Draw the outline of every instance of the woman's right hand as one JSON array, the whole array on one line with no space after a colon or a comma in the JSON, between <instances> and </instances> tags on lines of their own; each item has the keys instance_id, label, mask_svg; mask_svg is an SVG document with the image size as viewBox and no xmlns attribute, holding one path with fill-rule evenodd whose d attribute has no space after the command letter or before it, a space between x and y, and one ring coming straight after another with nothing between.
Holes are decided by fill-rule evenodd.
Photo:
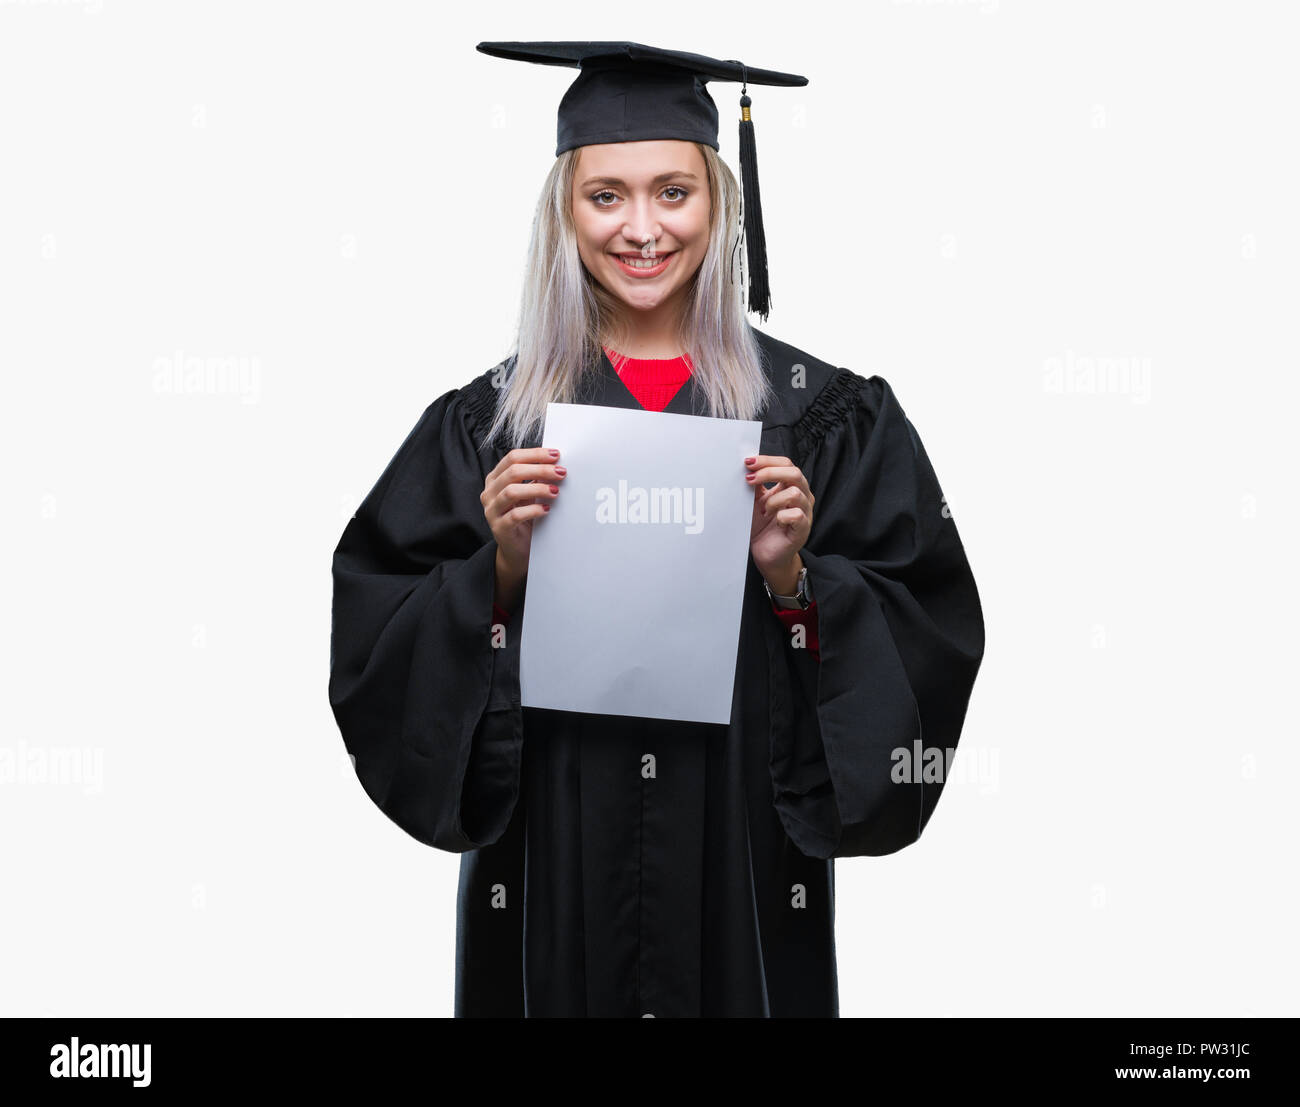
<instances>
[{"instance_id":1,"label":"woman's right hand","mask_svg":"<svg viewBox=\"0 0 1300 1107\"><path fill-rule=\"evenodd\" d=\"M497 543L497 565L498 579L503 573L510 579L501 582L506 593L517 591L527 574L533 522L547 511L558 494L559 484L566 472L559 463L559 450L539 447L510 450L487 476L481 498L486 520Z\"/></svg>"}]
</instances>

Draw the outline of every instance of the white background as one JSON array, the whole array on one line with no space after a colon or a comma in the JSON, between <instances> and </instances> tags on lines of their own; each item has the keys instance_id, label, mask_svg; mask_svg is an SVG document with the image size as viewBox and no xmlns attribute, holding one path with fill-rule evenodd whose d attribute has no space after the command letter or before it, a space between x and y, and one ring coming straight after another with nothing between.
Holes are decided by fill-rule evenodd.
<instances>
[{"instance_id":1,"label":"white background","mask_svg":"<svg viewBox=\"0 0 1300 1107\"><path fill-rule=\"evenodd\" d=\"M0 1013L11 1015L451 1014L457 859L407 838L360 791L327 703L331 555L345 522L429 401L488 369L508 352L532 210L554 152L555 107L575 72L491 59L473 49L481 39L628 39L807 74L806 89L752 88L773 288L774 313L760 328L820 358L889 380L929 449L979 582L989 639L951 782L921 843L888 857L836 864L843 1015L1295 1015L1296 602L1293 447L1299 242L1294 11L1282 3L983 2L603 7L581 4L0 2L0 483L5 511L0 826L4 847ZM162 392L159 370L191 356L248 358L249 391ZM1052 391L1052 366L1084 358L1132 359L1150 387ZM715 84L724 157L735 170L739 86Z\"/></svg>"}]
</instances>

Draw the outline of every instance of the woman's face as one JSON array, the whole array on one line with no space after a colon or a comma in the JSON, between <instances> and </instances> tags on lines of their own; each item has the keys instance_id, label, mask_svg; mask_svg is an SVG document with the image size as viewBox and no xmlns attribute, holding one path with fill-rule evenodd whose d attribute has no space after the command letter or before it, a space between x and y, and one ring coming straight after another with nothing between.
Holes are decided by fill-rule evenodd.
<instances>
[{"instance_id":1,"label":"woman's face","mask_svg":"<svg viewBox=\"0 0 1300 1107\"><path fill-rule=\"evenodd\" d=\"M631 308L643 311L656 309L684 291L705 256L709 241L710 199L705 161L698 147L690 141L652 140L581 147L574 177L572 207L581 260L597 282Z\"/></svg>"}]
</instances>

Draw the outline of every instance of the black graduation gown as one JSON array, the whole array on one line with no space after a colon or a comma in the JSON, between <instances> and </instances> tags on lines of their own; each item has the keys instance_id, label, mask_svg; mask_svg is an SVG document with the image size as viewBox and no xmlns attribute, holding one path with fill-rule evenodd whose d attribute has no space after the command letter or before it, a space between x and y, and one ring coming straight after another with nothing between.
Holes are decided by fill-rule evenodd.
<instances>
[{"instance_id":1,"label":"black graduation gown","mask_svg":"<svg viewBox=\"0 0 1300 1107\"><path fill-rule=\"evenodd\" d=\"M955 748L984 648L984 627L975 582L927 454L887 381L836 368L756 330L778 398L763 416L761 453L789 456L804 471L816 499L811 535L802 552L819 614L820 662L793 644L748 560L732 719L728 726L520 708L519 635L528 589L495 649L491 634L496 546L479 501L485 477L507 448L477 449L496 401L491 371L431 403L345 529L334 556L330 702L364 790L392 821L424 844L462 854L458 899L456 1016L838 1016L833 858L892 853L919 839L944 784L930 754L908 775L898 752ZM604 357L582 401L629 409L640 405ZM668 412L706 414L689 380L666 407Z\"/></svg>"}]
</instances>

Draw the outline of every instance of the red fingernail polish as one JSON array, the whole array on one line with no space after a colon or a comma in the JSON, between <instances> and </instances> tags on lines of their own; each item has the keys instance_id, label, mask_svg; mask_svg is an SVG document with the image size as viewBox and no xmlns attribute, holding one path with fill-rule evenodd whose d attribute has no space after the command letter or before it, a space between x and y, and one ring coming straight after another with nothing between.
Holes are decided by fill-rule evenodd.
<instances>
[{"instance_id":1,"label":"red fingernail polish","mask_svg":"<svg viewBox=\"0 0 1300 1107\"><path fill-rule=\"evenodd\" d=\"M748 457L744 459L746 464L751 464L757 459L754 457Z\"/></svg>"}]
</instances>

